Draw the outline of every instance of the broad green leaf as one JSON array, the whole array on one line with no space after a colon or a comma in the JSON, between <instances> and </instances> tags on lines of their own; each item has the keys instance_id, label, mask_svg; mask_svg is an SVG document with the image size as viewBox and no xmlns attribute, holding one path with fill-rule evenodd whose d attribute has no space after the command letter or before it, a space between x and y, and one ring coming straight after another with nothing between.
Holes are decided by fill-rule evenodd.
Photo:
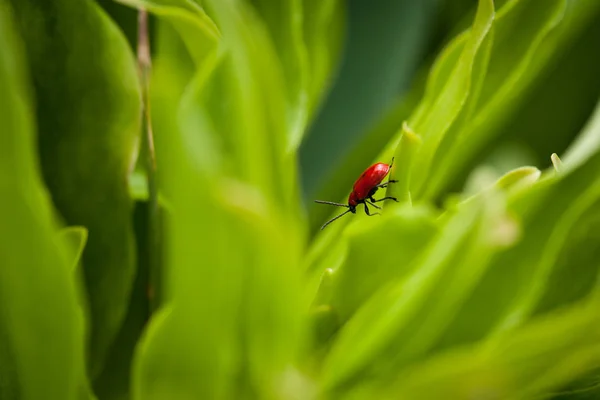
<instances>
[{"instance_id":1,"label":"broad green leaf","mask_svg":"<svg viewBox=\"0 0 600 400\"><path fill-rule=\"evenodd\" d=\"M423 207L409 208L399 208L374 221L369 219L360 225L354 225L347 230L348 241L348 254L344 262L339 268L335 275L336 289L331 303L343 321L347 320L358 307L368 300L370 296L383 286L392 281L397 281L410 274L413 260L419 256L436 232L435 215L430 209Z\"/></svg>"},{"instance_id":2,"label":"broad green leaf","mask_svg":"<svg viewBox=\"0 0 600 400\"><path fill-rule=\"evenodd\" d=\"M71 0L55 0L40 2L32 0L12 0L25 43L37 101L36 106L39 129L39 146L43 174L55 205L67 224L84 226L89 232L89 238L82 259L85 275L91 322L90 354L89 365L92 375L99 372L107 351L119 328L126 311L135 271L134 241L131 225L131 202L128 192L127 177L136 157L139 125L140 95L135 62L125 38L112 22L94 2Z\"/></svg>"},{"instance_id":3,"label":"broad green leaf","mask_svg":"<svg viewBox=\"0 0 600 400\"><path fill-rule=\"evenodd\" d=\"M539 254L534 273L530 283L514 301L514 305L499 325L498 330L504 330L523 322L535 309L540 302L549 303L544 305L545 312L553 307L563 306L566 300L580 300L576 295L583 296L587 294L598 276L600 264L597 260L597 251L585 251L594 241L590 231L599 226L598 219L598 205L600 201L600 182L594 182L570 204L564 214L557 218L544 249ZM592 216L589 210L595 207L596 211ZM582 224L584 236L575 232L581 232Z\"/></svg>"},{"instance_id":4,"label":"broad green leaf","mask_svg":"<svg viewBox=\"0 0 600 400\"><path fill-rule=\"evenodd\" d=\"M183 400L198 398L191 393L188 384L182 371L186 371L186 360L185 353L180 353L183 346L179 346L177 342L172 342L172 338L176 335L171 324L173 309L168 305L163 305L154 315L136 347L132 372L132 387L131 398L148 400L173 398L175 396ZM187 356L194 354L188 350ZM165 373L171 372L172 376ZM163 349L169 349L168 353ZM157 370L164 373L156 373ZM192 383L197 379L191 379Z\"/></svg>"},{"instance_id":5,"label":"broad green leaf","mask_svg":"<svg viewBox=\"0 0 600 400\"><path fill-rule=\"evenodd\" d=\"M323 102L325 96L328 92L339 63L342 51L344 39L344 31L346 27L346 8L343 1L337 0L322 1L318 0L301 0L301 7L303 11L303 21L302 32L307 54L308 80L308 119L312 120L318 108Z\"/></svg>"},{"instance_id":6,"label":"broad green leaf","mask_svg":"<svg viewBox=\"0 0 600 400\"><path fill-rule=\"evenodd\" d=\"M568 210L569 215L563 216L560 221L563 225L570 223L572 226L564 227L566 232L560 233L556 231L553 236L554 240L548 243L548 248L545 253L555 254L554 266L547 274L543 296L535 297L535 313L542 313L555 308L564 306L584 296L592 289L600 271L599 254L597 249L599 220L598 183L594 183L594 187L582 194L583 199L577 199L574 206ZM563 243L553 243L561 240L554 238L562 236ZM560 247L556 250L550 247L555 244ZM549 257L544 253L544 258Z\"/></svg>"},{"instance_id":7,"label":"broad green leaf","mask_svg":"<svg viewBox=\"0 0 600 400\"><path fill-rule=\"evenodd\" d=\"M517 245L494 258L486 274L449 329L439 347L445 348L482 339L492 331L501 333L525 323L547 291L548 282L557 264L557 259L565 242L572 234L581 215L596 201L598 195L597 178L600 167L600 155L596 154L588 163L568 174L551 174L525 189L511 194L509 202L509 211L522 222L522 239ZM587 293L590 285L585 283L598 272L598 266L589 253L582 264L577 277L573 276L569 290L580 288L577 296L569 300L576 300ZM568 263L561 268L569 268Z\"/></svg>"},{"instance_id":8,"label":"broad green leaf","mask_svg":"<svg viewBox=\"0 0 600 400\"><path fill-rule=\"evenodd\" d=\"M569 383L563 387L549 392L544 398L556 400L592 400L597 398L600 394L600 377L598 369L593 371L574 381Z\"/></svg>"},{"instance_id":9,"label":"broad green leaf","mask_svg":"<svg viewBox=\"0 0 600 400\"><path fill-rule=\"evenodd\" d=\"M597 366L600 360L598 305L597 301L587 301L550 315L539 318L497 341L484 341L472 346L443 353L421 363L397 372L393 380L383 381L362 388L362 395L355 395L352 399L369 398L395 399L400 398L420 399L449 398L466 398L474 396L491 396L504 399L521 399L544 398L546 394Z\"/></svg>"},{"instance_id":10,"label":"broad green leaf","mask_svg":"<svg viewBox=\"0 0 600 400\"><path fill-rule=\"evenodd\" d=\"M421 256L416 259L409 275L404 279L385 286L361 307L343 328L325 363L323 380L326 388L331 389L345 382L357 373L368 369L373 370L384 369L390 365L400 365L428 351L437 341L485 271L491 257L499 248L511 244L516 238L516 231L503 229L506 224L513 226L514 222L504 215L500 197L489 191L485 200L459 209L445 224ZM428 318L422 318L426 311Z\"/></svg>"},{"instance_id":11,"label":"broad green leaf","mask_svg":"<svg viewBox=\"0 0 600 400\"><path fill-rule=\"evenodd\" d=\"M220 176L210 168L216 166L208 161L218 154L209 141L207 131L183 119L181 126L171 134L163 153L163 173L174 178L167 182L167 190L171 197L173 212L169 222L166 265L166 298L168 302L151 320L144 338L136 351L133 376L133 398L140 399L196 398L200 397L221 398L230 396L235 388L228 384L227 377L234 375L237 368L235 334L235 303L241 294L231 298L231 294L239 293L239 257L226 251L226 231L230 222L210 191L205 192L206 188L215 187ZM217 66L216 58L207 59L194 82L194 90L203 93ZM188 95L187 110L197 109L197 99ZM196 121L201 120L201 114L194 114ZM187 382L185 376L196 376Z\"/></svg>"},{"instance_id":12,"label":"broad green leaf","mask_svg":"<svg viewBox=\"0 0 600 400\"><path fill-rule=\"evenodd\" d=\"M150 98L152 125L155 143L157 168L157 174L159 185L159 196L169 198L168 183L170 179L163 166L169 162L167 155L171 150L171 137L180 130L177 118L181 98L187 86L192 80L195 70L194 62L186 48L184 41L168 21L158 20L156 30L156 39L154 44L155 52L152 69L150 92ZM143 180L147 180L144 175Z\"/></svg>"},{"instance_id":13,"label":"broad green leaf","mask_svg":"<svg viewBox=\"0 0 600 400\"><path fill-rule=\"evenodd\" d=\"M49 196L42 182L35 146L35 122L30 84L25 73L24 46L18 36L12 12L5 1L0 6L0 88L0 119L2 126L0 133L0 229L0 335L2 342L0 348L1 374L0 393L2 398L37 399L49 398L70 400L78 398L79 390L83 384L83 326L77 302L77 287L71 268L68 250L57 234L58 227Z\"/></svg>"},{"instance_id":14,"label":"broad green leaf","mask_svg":"<svg viewBox=\"0 0 600 400\"><path fill-rule=\"evenodd\" d=\"M170 142L164 150L164 172L170 179L167 190L174 210L170 223L167 261L170 316L158 326L156 319L150 326L151 335L136 357L134 390L136 398L233 398L240 393L252 397L273 397L278 391L299 347L303 321L303 304L299 263L302 240L302 222L299 217L294 155L288 152L284 93L280 68L265 31L243 3L215 1L205 3L222 33L219 52L208 56L195 72L192 82L185 88L178 112L178 128L169 135Z\"/></svg>"},{"instance_id":15,"label":"broad green leaf","mask_svg":"<svg viewBox=\"0 0 600 400\"><path fill-rule=\"evenodd\" d=\"M304 38L304 12L302 0L290 0L275 2L264 0L252 0L251 2L257 9L270 33L270 37L273 43L284 72L287 97L287 121L289 140L289 147L295 151L298 147L306 130L308 120L309 104L315 100L309 99L309 67L308 50ZM330 1L322 3L335 3L335 1Z\"/></svg>"},{"instance_id":16,"label":"broad green leaf","mask_svg":"<svg viewBox=\"0 0 600 400\"><path fill-rule=\"evenodd\" d=\"M238 4L228 13L228 17L219 19L218 23L223 31L223 49L226 53L223 68L217 69L215 77L207 88L206 99L206 107L213 125L223 133L214 138L224 153L229 159L232 172L225 171L260 189L275 206L297 218L297 208L299 203L295 152L289 148L289 132L286 128L284 78L280 65L277 60L276 54L266 33L258 21L247 16L251 12ZM211 4L215 14L219 13L220 3ZM231 97L223 99L223 90L231 91ZM231 8L228 2L224 7Z\"/></svg>"}]
</instances>

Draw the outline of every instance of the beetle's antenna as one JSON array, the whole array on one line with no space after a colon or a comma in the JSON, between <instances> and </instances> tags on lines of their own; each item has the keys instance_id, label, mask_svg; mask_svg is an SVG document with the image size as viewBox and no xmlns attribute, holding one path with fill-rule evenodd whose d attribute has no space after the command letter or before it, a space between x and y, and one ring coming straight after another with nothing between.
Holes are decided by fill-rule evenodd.
<instances>
[{"instance_id":1,"label":"beetle's antenna","mask_svg":"<svg viewBox=\"0 0 600 400\"><path fill-rule=\"evenodd\" d=\"M336 206L349 208L350 207L346 204L339 203L333 202L328 201L314 200L316 203L332 205Z\"/></svg>"},{"instance_id":2,"label":"beetle's antenna","mask_svg":"<svg viewBox=\"0 0 600 400\"><path fill-rule=\"evenodd\" d=\"M338 219L346 214L352 210L349 210L351 209L347 210L341 214L331 219L321 226L323 227L319 228L322 230L328 225L334 221Z\"/></svg>"}]
</instances>

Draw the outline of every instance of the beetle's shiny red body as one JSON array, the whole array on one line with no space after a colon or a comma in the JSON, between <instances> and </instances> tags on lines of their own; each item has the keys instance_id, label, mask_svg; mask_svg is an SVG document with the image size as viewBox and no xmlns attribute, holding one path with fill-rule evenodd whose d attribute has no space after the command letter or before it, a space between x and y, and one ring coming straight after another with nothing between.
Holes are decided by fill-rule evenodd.
<instances>
[{"instance_id":1,"label":"beetle's shiny red body","mask_svg":"<svg viewBox=\"0 0 600 400\"><path fill-rule=\"evenodd\" d=\"M348 198L348 204L355 207L373 194L375 194L370 192L381 183L390 170L390 165L383 163L376 163L363 172L363 174L358 178L354 184L353 189Z\"/></svg>"},{"instance_id":2,"label":"beetle's shiny red body","mask_svg":"<svg viewBox=\"0 0 600 400\"><path fill-rule=\"evenodd\" d=\"M314 200L318 203L331 205L348 208L348 210L326 222L320 229L324 229L327 225L349 212L356 213L356 207L360 204L364 204L365 213L370 216L379 214L377 213L372 214L369 210L368 204L378 209L382 208L373 203L388 200L398 201L396 198L389 196L377 200L372 197L379 188L386 188L390 183L397 182L394 180L389 180L383 184L382 182L385 177L390 171L392 167L394 159L392 157L392 161L389 165L385 163L377 163L371 166L364 171L354 184L353 189L348 198L348 204L344 204L326 201Z\"/></svg>"}]
</instances>

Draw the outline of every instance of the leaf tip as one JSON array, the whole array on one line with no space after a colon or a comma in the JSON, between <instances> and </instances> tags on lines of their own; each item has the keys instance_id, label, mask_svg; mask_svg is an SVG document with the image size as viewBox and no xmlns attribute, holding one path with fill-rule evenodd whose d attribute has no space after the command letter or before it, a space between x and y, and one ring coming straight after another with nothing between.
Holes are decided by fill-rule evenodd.
<instances>
[{"instance_id":1,"label":"leaf tip","mask_svg":"<svg viewBox=\"0 0 600 400\"><path fill-rule=\"evenodd\" d=\"M557 173L561 171L562 169L562 162L559 157L556 153L553 153L551 156L551 161L553 165L554 169Z\"/></svg>"}]
</instances>

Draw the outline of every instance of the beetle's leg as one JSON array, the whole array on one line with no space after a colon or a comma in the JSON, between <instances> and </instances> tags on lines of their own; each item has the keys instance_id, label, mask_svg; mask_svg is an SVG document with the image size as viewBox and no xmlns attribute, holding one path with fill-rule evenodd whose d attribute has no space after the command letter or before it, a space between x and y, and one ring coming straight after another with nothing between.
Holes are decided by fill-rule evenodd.
<instances>
[{"instance_id":1,"label":"beetle's leg","mask_svg":"<svg viewBox=\"0 0 600 400\"><path fill-rule=\"evenodd\" d=\"M387 187L390 183L396 183L399 181L395 180L388 180L387 182L381 183L375 186L375 187L379 188L383 188Z\"/></svg>"},{"instance_id":2,"label":"beetle's leg","mask_svg":"<svg viewBox=\"0 0 600 400\"><path fill-rule=\"evenodd\" d=\"M386 200L395 200L393 201L398 202L397 198L389 196L387 197L386 197L376 200L371 199L371 201L375 203L376 202L380 202Z\"/></svg>"},{"instance_id":3,"label":"beetle's leg","mask_svg":"<svg viewBox=\"0 0 600 400\"><path fill-rule=\"evenodd\" d=\"M378 209L381 209L381 207L377 205L372 203L374 201L376 201L371 197L370 196L370 201L365 200L365 202L374 207Z\"/></svg>"},{"instance_id":4,"label":"beetle's leg","mask_svg":"<svg viewBox=\"0 0 600 400\"><path fill-rule=\"evenodd\" d=\"M371 214L368 207L366 202L362 204L364 204L365 211L368 216L380 215L378 214L380 213L375 213Z\"/></svg>"}]
</instances>

